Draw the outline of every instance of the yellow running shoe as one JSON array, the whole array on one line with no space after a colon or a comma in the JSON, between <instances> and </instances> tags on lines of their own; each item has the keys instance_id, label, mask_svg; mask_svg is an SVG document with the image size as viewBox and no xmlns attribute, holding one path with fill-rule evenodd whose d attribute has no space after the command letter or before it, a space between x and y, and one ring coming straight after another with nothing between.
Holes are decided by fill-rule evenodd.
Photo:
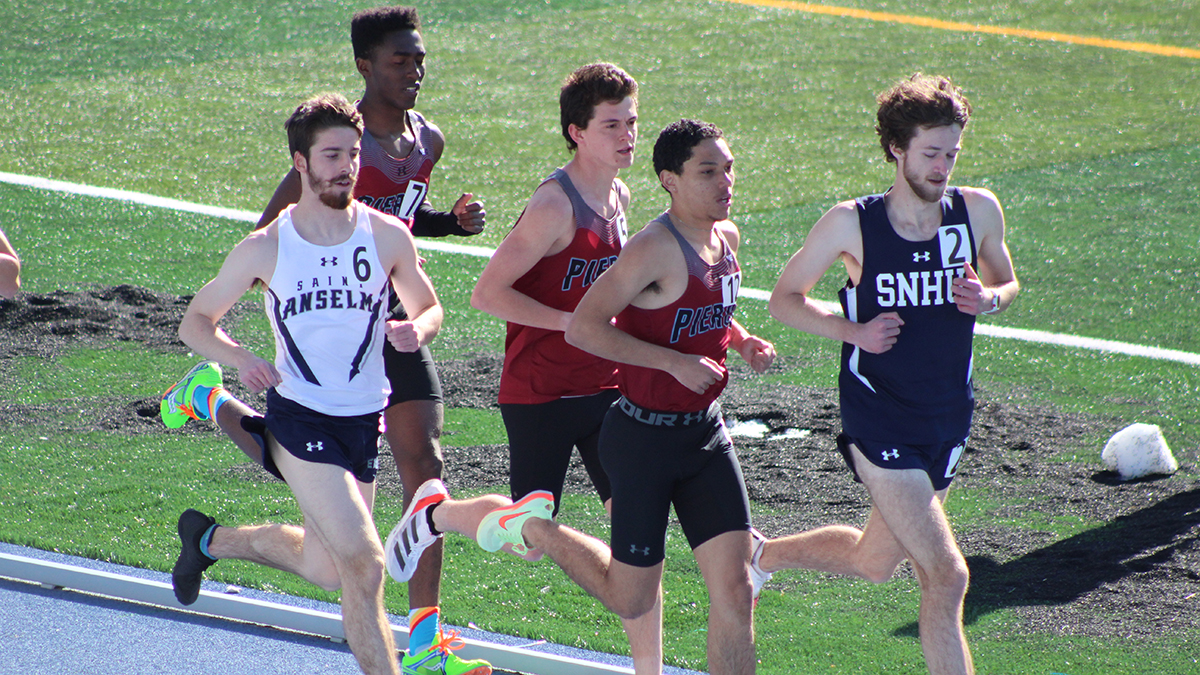
<instances>
[{"instance_id":1,"label":"yellow running shoe","mask_svg":"<svg viewBox=\"0 0 1200 675\"><path fill-rule=\"evenodd\" d=\"M160 403L160 415L163 422L168 428L180 428L190 419L205 419L195 413L193 402L196 387L219 388L223 383L220 365L213 361L203 361L191 369L184 377L165 392Z\"/></svg>"}]
</instances>

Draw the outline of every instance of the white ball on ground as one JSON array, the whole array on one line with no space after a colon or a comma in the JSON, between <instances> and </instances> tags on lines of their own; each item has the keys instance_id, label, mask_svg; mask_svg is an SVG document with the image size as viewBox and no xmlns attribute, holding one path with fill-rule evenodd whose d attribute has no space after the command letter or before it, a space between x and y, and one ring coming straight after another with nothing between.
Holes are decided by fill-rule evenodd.
<instances>
[{"instance_id":1,"label":"white ball on ground","mask_svg":"<svg viewBox=\"0 0 1200 675\"><path fill-rule=\"evenodd\" d=\"M1171 474L1178 470L1179 464L1173 456L1158 425L1135 423L1115 433L1106 444L1102 452L1102 459L1109 469L1116 470L1122 480L1130 480L1154 474Z\"/></svg>"}]
</instances>

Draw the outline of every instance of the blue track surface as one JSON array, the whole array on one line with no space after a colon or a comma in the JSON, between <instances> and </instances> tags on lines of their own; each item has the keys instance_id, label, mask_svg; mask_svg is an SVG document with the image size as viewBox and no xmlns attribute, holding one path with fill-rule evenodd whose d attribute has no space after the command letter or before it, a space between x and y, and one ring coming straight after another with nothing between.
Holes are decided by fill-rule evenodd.
<instances>
[{"instance_id":1,"label":"blue track surface","mask_svg":"<svg viewBox=\"0 0 1200 675\"><path fill-rule=\"evenodd\" d=\"M167 608L131 602L72 590L48 589L33 583L0 578L0 674L159 675L214 673L221 675L353 674L360 672L347 646L328 639ZM0 543L1 553L168 583L170 575ZM320 611L339 612L338 605L242 588L241 596ZM632 667L630 659L557 645L540 644L538 650L583 660ZM458 629L467 638L510 646L525 645L529 641L468 629ZM687 675L693 671L667 667L663 671L670 675ZM205 583L205 590L221 591L226 585ZM391 616L391 623L404 626L406 618Z\"/></svg>"}]
</instances>

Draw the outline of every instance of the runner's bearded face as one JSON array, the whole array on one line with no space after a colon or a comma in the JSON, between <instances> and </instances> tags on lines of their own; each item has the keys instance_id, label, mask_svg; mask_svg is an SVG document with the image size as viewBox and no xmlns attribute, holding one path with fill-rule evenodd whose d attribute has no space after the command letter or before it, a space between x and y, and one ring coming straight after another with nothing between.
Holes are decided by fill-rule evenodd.
<instances>
[{"instance_id":1,"label":"runner's bearded face","mask_svg":"<svg viewBox=\"0 0 1200 675\"><path fill-rule=\"evenodd\" d=\"M916 135L911 140L907 150L897 155L903 163L903 176L913 193L926 202L936 202L941 199L948 185L961 145L962 127L956 124L929 128L918 128Z\"/></svg>"},{"instance_id":2,"label":"runner's bearded face","mask_svg":"<svg viewBox=\"0 0 1200 675\"><path fill-rule=\"evenodd\" d=\"M344 211L350 206L359 169L360 136L353 128L340 126L323 130L317 134L306 167L307 184L327 207Z\"/></svg>"}]
</instances>

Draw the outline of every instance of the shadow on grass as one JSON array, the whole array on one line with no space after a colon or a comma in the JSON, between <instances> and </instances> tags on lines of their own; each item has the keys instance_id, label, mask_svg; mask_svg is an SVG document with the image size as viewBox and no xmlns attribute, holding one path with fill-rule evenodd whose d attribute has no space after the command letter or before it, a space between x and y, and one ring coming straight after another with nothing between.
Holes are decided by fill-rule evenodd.
<instances>
[{"instance_id":1,"label":"shadow on grass","mask_svg":"<svg viewBox=\"0 0 1200 675\"><path fill-rule=\"evenodd\" d=\"M1170 559L1175 550L1191 545L1200 535L1200 489L1177 494L1138 511L1117 518L1105 525L1056 542L1004 563L982 556L970 556L967 560L971 573L971 584L964 606L964 622L969 625L991 612L1008 607L1036 605L1066 605L1105 584L1116 582L1129 575L1150 572ZM917 624L913 622L894 631L897 636L917 636ZM1117 480L1113 472L1101 472L1093 476L1095 482L1117 484Z\"/></svg>"}]
</instances>

